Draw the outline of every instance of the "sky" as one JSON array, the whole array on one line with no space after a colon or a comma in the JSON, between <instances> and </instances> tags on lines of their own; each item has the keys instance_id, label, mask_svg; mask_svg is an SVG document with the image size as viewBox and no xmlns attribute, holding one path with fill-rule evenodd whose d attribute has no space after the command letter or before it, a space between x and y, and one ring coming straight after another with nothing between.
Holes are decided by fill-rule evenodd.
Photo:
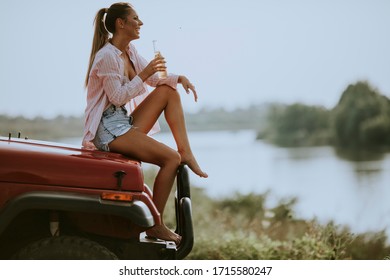
<instances>
[{"instance_id":1,"label":"sky","mask_svg":"<svg viewBox=\"0 0 390 280\"><path fill-rule=\"evenodd\" d=\"M141 29L141 38L133 42L142 56L149 60L153 57L153 40L157 40L158 47L166 59L169 72L187 76L195 85L199 96L197 104L180 86L179 90L183 95L182 102L186 111L195 112L201 109L223 108L230 110L268 102L280 102L288 104L299 102L331 108L336 105L343 90L350 84L362 80L366 81L390 98L390 1L386 0L226 0L134 0L130 2L144 23ZM0 115L53 118L58 115L71 116L82 116L86 105L86 94L84 83L92 42L94 17L100 8L108 8L114 1L90 0L35 0L3 0L0 21L2 36L0 47Z\"/></svg>"}]
</instances>

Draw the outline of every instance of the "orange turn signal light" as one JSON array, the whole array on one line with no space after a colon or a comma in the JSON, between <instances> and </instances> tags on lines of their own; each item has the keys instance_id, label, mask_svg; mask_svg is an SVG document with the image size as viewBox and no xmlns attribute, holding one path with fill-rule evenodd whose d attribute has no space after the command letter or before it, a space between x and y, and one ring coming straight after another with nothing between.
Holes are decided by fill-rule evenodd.
<instances>
[{"instance_id":1,"label":"orange turn signal light","mask_svg":"<svg viewBox=\"0 0 390 280\"><path fill-rule=\"evenodd\" d=\"M101 194L101 199L106 200L117 201L121 201L130 202L133 200L133 196L132 194L118 193L105 192Z\"/></svg>"}]
</instances>

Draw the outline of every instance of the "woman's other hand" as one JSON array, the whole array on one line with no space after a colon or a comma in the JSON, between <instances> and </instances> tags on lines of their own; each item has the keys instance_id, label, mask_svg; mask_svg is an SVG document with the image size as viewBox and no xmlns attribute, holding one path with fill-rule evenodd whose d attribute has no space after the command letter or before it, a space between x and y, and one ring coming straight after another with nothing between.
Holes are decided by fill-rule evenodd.
<instances>
[{"instance_id":1,"label":"woman's other hand","mask_svg":"<svg viewBox=\"0 0 390 280\"><path fill-rule=\"evenodd\" d=\"M195 87L185 76L179 76L178 82L182 84L183 87L187 93L189 95L191 90L194 96L195 102L197 102L198 97L196 92Z\"/></svg>"}]
</instances>

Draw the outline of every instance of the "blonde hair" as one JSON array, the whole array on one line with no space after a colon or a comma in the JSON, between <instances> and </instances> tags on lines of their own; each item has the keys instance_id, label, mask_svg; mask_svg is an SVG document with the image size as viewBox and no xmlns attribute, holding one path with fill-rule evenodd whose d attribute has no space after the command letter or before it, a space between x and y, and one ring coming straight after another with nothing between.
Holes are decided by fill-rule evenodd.
<instances>
[{"instance_id":1,"label":"blonde hair","mask_svg":"<svg viewBox=\"0 0 390 280\"><path fill-rule=\"evenodd\" d=\"M87 88L89 80L89 76L96 54L108 41L110 37L110 33L113 34L115 33L115 22L117 18L126 19L130 12L133 8L130 3L122 2L111 4L110 8L104 8L99 10L96 15L94 21L95 28L94 33L91 52L89 62L88 70L86 75L85 84Z\"/></svg>"}]
</instances>

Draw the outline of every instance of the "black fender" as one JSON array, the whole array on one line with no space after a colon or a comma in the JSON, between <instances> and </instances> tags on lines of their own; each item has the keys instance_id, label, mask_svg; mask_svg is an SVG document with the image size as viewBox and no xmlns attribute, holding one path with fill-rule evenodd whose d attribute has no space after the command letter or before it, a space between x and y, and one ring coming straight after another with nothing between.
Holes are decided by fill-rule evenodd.
<instances>
[{"instance_id":1,"label":"black fender","mask_svg":"<svg viewBox=\"0 0 390 280\"><path fill-rule=\"evenodd\" d=\"M147 205L143 202L138 200L130 202L102 201L98 194L87 194L63 192L41 191L30 192L24 193L8 201L0 213L0 236L10 223L21 213L27 210L47 210L70 211L76 211L92 213L107 214L121 216L130 220L141 227L151 227L155 225L155 222L152 214Z\"/></svg>"}]
</instances>

